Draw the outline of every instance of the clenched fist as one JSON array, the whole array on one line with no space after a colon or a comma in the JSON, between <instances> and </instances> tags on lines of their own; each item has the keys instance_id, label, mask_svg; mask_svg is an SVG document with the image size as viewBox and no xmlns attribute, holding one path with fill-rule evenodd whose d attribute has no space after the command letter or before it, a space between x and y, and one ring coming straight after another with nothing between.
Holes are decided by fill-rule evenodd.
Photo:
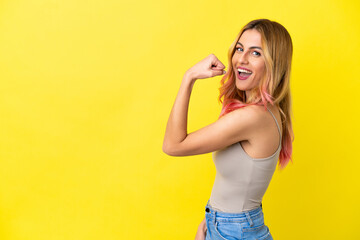
<instances>
[{"instance_id":1,"label":"clenched fist","mask_svg":"<svg viewBox=\"0 0 360 240\"><path fill-rule=\"evenodd\" d=\"M187 70L186 74L192 78L193 79L203 79L212 77L225 74L225 66L221 62L214 54L211 54L199 62L189 69Z\"/></svg>"}]
</instances>

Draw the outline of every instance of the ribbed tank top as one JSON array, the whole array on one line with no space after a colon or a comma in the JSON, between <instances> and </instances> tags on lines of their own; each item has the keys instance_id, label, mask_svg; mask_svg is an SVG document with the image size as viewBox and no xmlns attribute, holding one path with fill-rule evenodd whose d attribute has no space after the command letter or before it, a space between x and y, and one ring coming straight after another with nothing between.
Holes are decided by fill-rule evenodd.
<instances>
[{"instance_id":1,"label":"ribbed tank top","mask_svg":"<svg viewBox=\"0 0 360 240\"><path fill-rule=\"evenodd\" d=\"M281 148L281 133L279 125L273 113L267 108L275 120L280 136L280 141L278 149L271 156L264 158L252 158L246 153L239 142L212 153L213 160L216 168L216 175L209 203L213 208L219 211L233 213L237 213L254 209L260 206L263 197L271 180L277 164Z\"/></svg>"}]
</instances>

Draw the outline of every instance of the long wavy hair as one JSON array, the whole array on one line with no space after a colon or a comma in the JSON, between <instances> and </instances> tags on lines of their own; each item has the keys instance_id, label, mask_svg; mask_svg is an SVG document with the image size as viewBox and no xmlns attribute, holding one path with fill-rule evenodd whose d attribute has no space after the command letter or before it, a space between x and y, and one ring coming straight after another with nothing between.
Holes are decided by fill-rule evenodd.
<instances>
[{"instance_id":1,"label":"long wavy hair","mask_svg":"<svg viewBox=\"0 0 360 240\"><path fill-rule=\"evenodd\" d=\"M292 144L294 137L292 126L291 113L290 77L293 47L291 38L287 30L280 23L266 19L258 19L250 22L243 27L230 47L228 54L229 67L227 72L223 77L221 81L219 100L222 104L222 110L219 118L236 109L250 105L263 105L266 110L268 102L272 105L276 104L280 109L282 125L282 144L279 159L279 165L282 170L291 159L292 153ZM261 38L264 55L266 70L266 74L260 81L259 85L251 90L248 99L246 99L245 91L239 90L236 86L234 69L232 65L232 58L234 54L236 45L243 33L250 29L255 29L261 34Z\"/></svg>"}]
</instances>

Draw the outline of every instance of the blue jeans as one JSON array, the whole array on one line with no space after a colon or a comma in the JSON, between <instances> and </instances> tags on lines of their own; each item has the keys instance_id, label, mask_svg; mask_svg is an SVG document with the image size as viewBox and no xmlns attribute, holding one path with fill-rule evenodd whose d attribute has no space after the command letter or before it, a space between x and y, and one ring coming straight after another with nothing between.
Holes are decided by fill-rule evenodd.
<instances>
[{"instance_id":1,"label":"blue jeans","mask_svg":"<svg viewBox=\"0 0 360 240\"><path fill-rule=\"evenodd\" d=\"M228 213L217 211L212 208L208 202L205 209L206 224L207 228L206 236L206 240L251 240L271 240L273 239L268 228L264 223L264 219L263 215L262 206L255 209L249 211L245 211L241 213Z\"/></svg>"}]
</instances>

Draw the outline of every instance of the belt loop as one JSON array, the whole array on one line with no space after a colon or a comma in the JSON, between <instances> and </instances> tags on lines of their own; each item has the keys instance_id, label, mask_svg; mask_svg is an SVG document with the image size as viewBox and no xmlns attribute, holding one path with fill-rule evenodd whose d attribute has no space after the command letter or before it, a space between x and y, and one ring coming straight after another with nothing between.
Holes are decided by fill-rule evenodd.
<instances>
[{"instance_id":1,"label":"belt loop","mask_svg":"<svg viewBox=\"0 0 360 240\"><path fill-rule=\"evenodd\" d=\"M216 212L217 214L216 210L211 207L210 202L210 198L207 203L207 208L209 209L209 213L212 215L211 213L213 213L213 222L215 226L216 220Z\"/></svg>"},{"instance_id":2,"label":"belt loop","mask_svg":"<svg viewBox=\"0 0 360 240\"><path fill-rule=\"evenodd\" d=\"M250 225L251 228L253 226L253 222L248 211L246 211L245 214Z\"/></svg>"},{"instance_id":3,"label":"belt loop","mask_svg":"<svg viewBox=\"0 0 360 240\"><path fill-rule=\"evenodd\" d=\"M213 210L214 214L213 222L215 226L216 223L216 212L217 214L216 210Z\"/></svg>"}]
</instances>

